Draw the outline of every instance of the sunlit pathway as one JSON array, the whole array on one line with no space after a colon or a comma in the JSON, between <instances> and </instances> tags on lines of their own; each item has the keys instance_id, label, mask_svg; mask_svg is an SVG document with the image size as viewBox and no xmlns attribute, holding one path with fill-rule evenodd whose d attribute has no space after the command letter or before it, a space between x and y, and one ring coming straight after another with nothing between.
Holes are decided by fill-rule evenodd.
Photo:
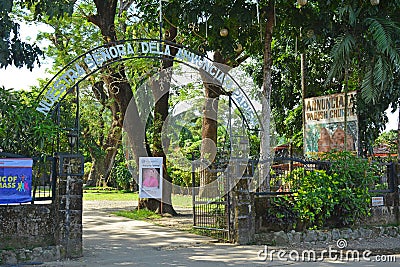
<instances>
[{"instance_id":1,"label":"sunlit pathway","mask_svg":"<svg viewBox=\"0 0 400 267\"><path fill-rule=\"evenodd\" d=\"M257 252L263 248L259 246L238 246L227 244L216 244L213 239L178 231L141 221L137 221L115 216L99 208L97 209L84 210L84 258L67 261L47 263L41 266L143 266L157 266L161 265L174 266L312 266L399 266L400 258L397 259L398 263L388 263L384 264L360 262L351 263L335 262L302 263L276 260L272 261L260 259Z\"/></svg>"}]
</instances>

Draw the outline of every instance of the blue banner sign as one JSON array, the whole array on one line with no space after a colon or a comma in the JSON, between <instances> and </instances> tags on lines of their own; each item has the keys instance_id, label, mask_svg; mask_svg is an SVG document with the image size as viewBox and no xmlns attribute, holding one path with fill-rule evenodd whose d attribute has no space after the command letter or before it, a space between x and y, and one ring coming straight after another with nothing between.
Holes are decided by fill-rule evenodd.
<instances>
[{"instance_id":1,"label":"blue banner sign","mask_svg":"<svg viewBox=\"0 0 400 267\"><path fill-rule=\"evenodd\" d=\"M31 193L32 185L32 171L33 159L7 158L9 159L0 159L0 204L6 204L21 203L30 202L32 199Z\"/></svg>"}]
</instances>

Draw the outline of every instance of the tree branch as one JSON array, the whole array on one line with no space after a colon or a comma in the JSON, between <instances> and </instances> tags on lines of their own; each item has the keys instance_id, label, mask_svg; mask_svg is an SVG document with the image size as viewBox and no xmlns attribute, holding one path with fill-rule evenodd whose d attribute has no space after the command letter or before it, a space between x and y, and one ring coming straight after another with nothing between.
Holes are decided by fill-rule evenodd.
<instances>
[{"instance_id":1,"label":"tree branch","mask_svg":"<svg viewBox=\"0 0 400 267\"><path fill-rule=\"evenodd\" d=\"M120 8L118 13L118 17L120 17L124 11L127 11L133 3L134 1L135 0L131 0L123 1L125 0L120 0Z\"/></svg>"}]
</instances>

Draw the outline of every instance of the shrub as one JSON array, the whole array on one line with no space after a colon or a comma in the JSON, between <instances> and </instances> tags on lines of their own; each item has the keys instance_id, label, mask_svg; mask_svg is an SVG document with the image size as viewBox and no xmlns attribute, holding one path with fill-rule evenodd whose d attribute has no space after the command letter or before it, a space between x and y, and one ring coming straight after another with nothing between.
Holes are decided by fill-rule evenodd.
<instances>
[{"instance_id":1,"label":"shrub","mask_svg":"<svg viewBox=\"0 0 400 267\"><path fill-rule=\"evenodd\" d=\"M117 185L119 189L130 190L131 188L133 178L129 170L124 162L119 162L113 167L111 175L111 179L113 182L114 180Z\"/></svg>"},{"instance_id":2,"label":"shrub","mask_svg":"<svg viewBox=\"0 0 400 267\"><path fill-rule=\"evenodd\" d=\"M335 207L338 203L337 194L339 190L339 183L336 175L329 175L323 170L316 170L314 171L306 171L304 175L300 179L300 183L298 191L294 195L294 210L298 213L300 221L304 222L310 226L314 226L319 227L323 225L326 220L330 217Z\"/></svg>"},{"instance_id":3,"label":"shrub","mask_svg":"<svg viewBox=\"0 0 400 267\"><path fill-rule=\"evenodd\" d=\"M341 152L337 153L328 153L325 158L331 161L330 173L337 174L339 184L338 199L338 203L335 207L333 216L337 221L339 226L344 226L358 223L360 219L369 215L370 213L370 202L371 196L369 191L373 186L375 181L379 179L377 175L379 171L378 163L370 162L366 159L358 157L349 152Z\"/></svg>"},{"instance_id":4,"label":"shrub","mask_svg":"<svg viewBox=\"0 0 400 267\"><path fill-rule=\"evenodd\" d=\"M267 224L267 229L274 231L278 231L283 230L287 231L292 230L295 225L297 221L298 215L294 208L294 202L292 196L283 196L281 197L276 197L270 198L269 204L264 217L263 218Z\"/></svg>"},{"instance_id":5,"label":"shrub","mask_svg":"<svg viewBox=\"0 0 400 267\"><path fill-rule=\"evenodd\" d=\"M312 171L296 170L296 176L303 171L304 175L300 176L297 193L294 196L294 209L299 215L300 220L307 223L309 227L320 227L325 225L334 226L346 226L356 224L364 217L370 215L370 197L369 190L377 178L376 174L378 170L377 165L369 162L365 159L357 157L349 152L328 153L324 159L331 161L329 171L318 170Z\"/></svg>"}]
</instances>

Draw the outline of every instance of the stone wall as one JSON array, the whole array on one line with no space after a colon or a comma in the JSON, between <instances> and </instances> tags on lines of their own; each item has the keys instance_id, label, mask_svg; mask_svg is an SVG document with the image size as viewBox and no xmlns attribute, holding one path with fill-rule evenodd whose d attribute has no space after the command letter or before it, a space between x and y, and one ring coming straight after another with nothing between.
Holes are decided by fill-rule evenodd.
<instances>
[{"instance_id":1,"label":"stone wall","mask_svg":"<svg viewBox=\"0 0 400 267\"><path fill-rule=\"evenodd\" d=\"M56 238L57 242L61 247L61 258L71 258L80 257L83 255L82 234L82 219L83 209L82 205L83 187L83 181L80 177L70 176L65 177L59 177L58 187L57 191L58 191L55 202L58 208L56 232Z\"/></svg>"},{"instance_id":2,"label":"stone wall","mask_svg":"<svg viewBox=\"0 0 400 267\"><path fill-rule=\"evenodd\" d=\"M340 239L350 240L365 239L374 239L378 237L393 237L400 238L400 227L394 226L383 227L381 226L374 226L372 227L362 227L355 229L346 228L342 229L320 230L307 230L303 232L297 232L293 230L288 232L281 231L277 232L259 233L255 235L255 240L256 244L269 245L285 246L292 245L298 245L302 243L306 243L327 242L336 241Z\"/></svg>"},{"instance_id":3,"label":"stone wall","mask_svg":"<svg viewBox=\"0 0 400 267\"><path fill-rule=\"evenodd\" d=\"M398 198L396 201L396 193L388 193L386 194L380 195L384 197L384 206L371 207L371 216L364 220L363 224L376 226L377 225L381 225L396 224L400 223L399 213L399 207Z\"/></svg>"},{"instance_id":4,"label":"stone wall","mask_svg":"<svg viewBox=\"0 0 400 267\"><path fill-rule=\"evenodd\" d=\"M15 265L20 263L36 265L40 264L44 262L60 260L61 256L60 251L60 246L47 246L45 247L38 247L31 249L27 248L7 250L0 250L0 265Z\"/></svg>"},{"instance_id":5,"label":"stone wall","mask_svg":"<svg viewBox=\"0 0 400 267\"><path fill-rule=\"evenodd\" d=\"M249 190L249 183L251 180L244 178L236 178L238 179L232 193L232 202L233 213L231 212L232 217L233 215L233 241L238 244L246 244L253 243L255 233L254 218L254 210L252 206L254 202L254 195Z\"/></svg>"},{"instance_id":6,"label":"stone wall","mask_svg":"<svg viewBox=\"0 0 400 267\"><path fill-rule=\"evenodd\" d=\"M30 248L43 246L56 245L55 234L55 230L56 210L53 204L25 204L23 205L14 205L0 206L0 234L1 238L0 245L0 249L9 249Z\"/></svg>"},{"instance_id":7,"label":"stone wall","mask_svg":"<svg viewBox=\"0 0 400 267\"><path fill-rule=\"evenodd\" d=\"M0 264L16 264L26 262L41 262L58 260L64 258L71 258L83 256L82 237L82 198L83 194L82 189L83 182L80 176L73 176L69 175L58 177L57 182L56 194L52 204L32 204L10 205L0 206Z\"/></svg>"},{"instance_id":8,"label":"stone wall","mask_svg":"<svg viewBox=\"0 0 400 267\"><path fill-rule=\"evenodd\" d=\"M30 262L34 261L39 262L46 260L54 260L59 259L59 249L56 245L57 241L55 237L56 213L56 209L54 204L24 204L22 205L10 205L0 206L0 264L14 264L22 262Z\"/></svg>"}]
</instances>

